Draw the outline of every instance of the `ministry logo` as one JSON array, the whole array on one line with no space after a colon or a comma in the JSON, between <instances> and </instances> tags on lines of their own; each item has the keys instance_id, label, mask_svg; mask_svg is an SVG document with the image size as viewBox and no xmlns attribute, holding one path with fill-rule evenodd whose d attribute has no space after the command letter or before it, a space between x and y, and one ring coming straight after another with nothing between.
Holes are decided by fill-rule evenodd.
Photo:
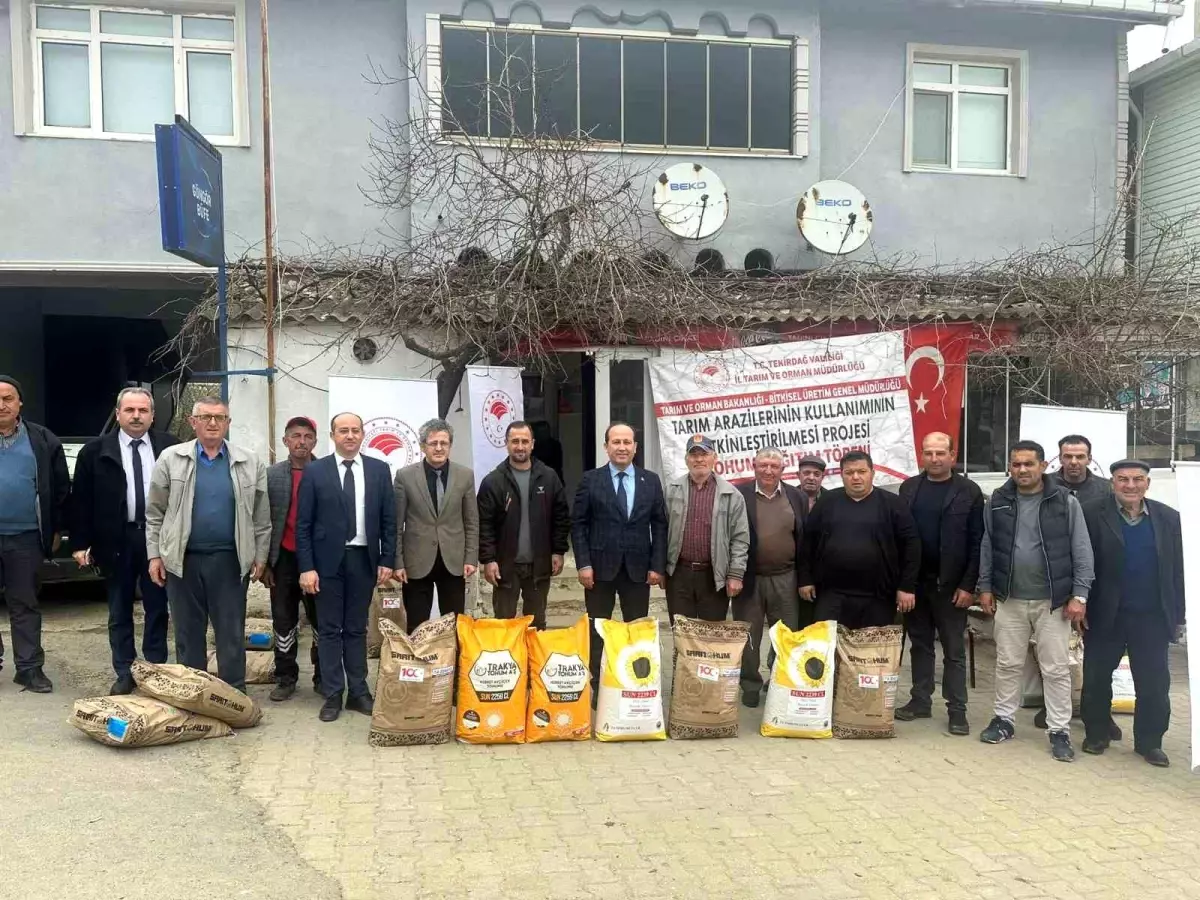
<instances>
[{"instance_id":1,"label":"ministry logo","mask_svg":"<svg viewBox=\"0 0 1200 900\"><path fill-rule=\"evenodd\" d=\"M399 468L415 463L420 457L419 441L417 433L404 421L389 417L379 417L367 421L364 426L364 447L386 462L394 469Z\"/></svg>"},{"instance_id":2,"label":"ministry logo","mask_svg":"<svg viewBox=\"0 0 1200 900\"><path fill-rule=\"evenodd\" d=\"M515 404L510 395L502 390L493 390L486 395L480 414L480 422L483 433L488 442L498 449L504 447L507 428L514 420Z\"/></svg>"}]
</instances>

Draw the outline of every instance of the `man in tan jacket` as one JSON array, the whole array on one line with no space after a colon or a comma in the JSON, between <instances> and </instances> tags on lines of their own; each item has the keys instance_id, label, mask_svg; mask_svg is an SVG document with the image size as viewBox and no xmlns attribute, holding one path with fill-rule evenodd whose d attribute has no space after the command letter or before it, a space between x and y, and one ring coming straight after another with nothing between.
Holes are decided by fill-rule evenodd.
<instances>
[{"instance_id":1,"label":"man in tan jacket","mask_svg":"<svg viewBox=\"0 0 1200 900\"><path fill-rule=\"evenodd\" d=\"M267 563L272 533L267 487L267 468L255 454L226 442L230 421L228 406L218 398L208 396L195 402L190 420L197 439L164 449L155 466L146 502L146 535L149 572L154 583L166 587L179 663L202 670L207 669L207 629L210 619L214 630L219 677L239 690L245 687L245 616L247 579L260 580Z\"/></svg>"},{"instance_id":2,"label":"man in tan jacket","mask_svg":"<svg viewBox=\"0 0 1200 900\"><path fill-rule=\"evenodd\" d=\"M395 477L394 488L399 533L394 577L402 583L409 632L430 618L436 586L439 611L461 613L465 612L465 581L476 572L478 562L479 526L474 474L471 469L449 461L453 437L453 428L441 418L425 422L419 432L420 444L425 457L422 461L400 470Z\"/></svg>"}]
</instances>

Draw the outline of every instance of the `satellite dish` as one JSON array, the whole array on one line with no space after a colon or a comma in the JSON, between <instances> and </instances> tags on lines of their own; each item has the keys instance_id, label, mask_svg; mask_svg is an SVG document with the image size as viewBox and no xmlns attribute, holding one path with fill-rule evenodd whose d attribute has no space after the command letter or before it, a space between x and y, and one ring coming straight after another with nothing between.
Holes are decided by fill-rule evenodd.
<instances>
[{"instance_id":1,"label":"satellite dish","mask_svg":"<svg viewBox=\"0 0 1200 900\"><path fill-rule=\"evenodd\" d=\"M653 208L660 221L669 232L679 237L694 240L707 238L716 233L726 221L728 213L728 194L724 184L715 172L698 163L681 163L670 166L658 177L653 194Z\"/></svg>"},{"instance_id":2,"label":"satellite dish","mask_svg":"<svg viewBox=\"0 0 1200 900\"><path fill-rule=\"evenodd\" d=\"M817 250L834 255L849 253L861 247L869 236L873 226L873 212L863 193L846 182L831 180L818 182L802 195L797 206L797 223L804 238Z\"/></svg>"}]
</instances>

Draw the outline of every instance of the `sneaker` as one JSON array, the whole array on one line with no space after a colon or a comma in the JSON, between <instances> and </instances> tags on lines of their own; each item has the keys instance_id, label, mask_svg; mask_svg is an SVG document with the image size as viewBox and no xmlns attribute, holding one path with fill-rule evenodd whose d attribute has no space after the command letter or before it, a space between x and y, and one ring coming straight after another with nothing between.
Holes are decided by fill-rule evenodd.
<instances>
[{"instance_id":1,"label":"sneaker","mask_svg":"<svg viewBox=\"0 0 1200 900\"><path fill-rule=\"evenodd\" d=\"M274 702L282 702L288 700L296 691L296 682L279 682L272 690L269 695L269 699Z\"/></svg>"},{"instance_id":2,"label":"sneaker","mask_svg":"<svg viewBox=\"0 0 1200 900\"><path fill-rule=\"evenodd\" d=\"M1007 720L999 717L994 717L980 735L981 742L992 744L998 744L1011 739L1015 736L1015 726Z\"/></svg>"},{"instance_id":3,"label":"sneaker","mask_svg":"<svg viewBox=\"0 0 1200 900\"><path fill-rule=\"evenodd\" d=\"M1042 707L1035 715L1033 722L1035 729L1044 730L1047 728L1047 713L1045 707Z\"/></svg>"},{"instance_id":4,"label":"sneaker","mask_svg":"<svg viewBox=\"0 0 1200 900\"><path fill-rule=\"evenodd\" d=\"M948 717L949 721L948 730L951 735L964 736L970 734L970 727L965 712L949 712Z\"/></svg>"},{"instance_id":5,"label":"sneaker","mask_svg":"<svg viewBox=\"0 0 1200 900\"><path fill-rule=\"evenodd\" d=\"M931 708L918 705L913 701L910 702L901 707L897 708L894 713L895 719L902 721L911 721L921 718L932 718Z\"/></svg>"},{"instance_id":6,"label":"sneaker","mask_svg":"<svg viewBox=\"0 0 1200 900\"><path fill-rule=\"evenodd\" d=\"M1082 744L1082 751L1091 755L1101 755L1109 748L1110 744L1109 740L1105 739L1101 740L1094 740L1086 738Z\"/></svg>"},{"instance_id":7,"label":"sneaker","mask_svg":"<svg viewBox=\"0 0 1200 900\"><path fill-rule=\"evenodd\" d=\"M45 675L41 666L21 672L17 672L14 678L14 682L23 686L26 691L45 694L51 693L53 689L52 683Z\"/></svg>"},{"instance_id":8,"label":"sneaker","mask_svg":"<svg viewBox=\"0 0 1200 900\"><path fill-rule=\"evenodd\" d=\"M1143 750L1134 749L1136 753L1144 758L1146 762L1153 766L1164 768L1169 767L1169 758L1161 748L1153 748L1155 749Z\"/></svg>"},{"instance_id":9,"label":"sneaker","mask_svg":"<svg viewBox=\"0 0 1200 900\"><path fill-rule=\"evenodd\" d=\"M1075 758L1075 753L1071 744L1069 732L1058 731L1049 734L1049 738L1053 758L1057 761L1072 762Z\"/></svg>"}]
</instances>

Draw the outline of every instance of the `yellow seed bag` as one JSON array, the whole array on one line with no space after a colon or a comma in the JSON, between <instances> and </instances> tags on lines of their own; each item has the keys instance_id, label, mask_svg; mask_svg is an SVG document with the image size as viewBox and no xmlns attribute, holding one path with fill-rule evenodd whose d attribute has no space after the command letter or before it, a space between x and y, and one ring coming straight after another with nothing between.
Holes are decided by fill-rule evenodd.
<instances>
[{"instance_id":1,"label":"yellow seed bag","mask_svg":"<svg viewBox=\"0 0 1200 900\"><path fill-rule=\"evenodd\" d=\"M760 733L766 737L832 738L832 713L837 626L835 621L818 622L800 631L792 631L780 620L769 630L776 657L769 686Z\"/></svg>"},{"instance_id":2,"label":"yellow seed bag","mask_svg":"<svg viewBox=\"0 0 1200 900\"><path fill-rule=\"evenodd\" d=\"M559 629L529 630L526 635L529 658L530 695L525 734L526 742L590 740L592 723L590 671L590 636L588 619L585 614L571 627Z\"/></svg>"},{"instance_id":3,"label":"yellow seed bag","mask_svg":"<svg viewBox=\"0 0 1200 900\"><path fill-rule=\"evenodd\" d=\"M595 619L595 626L603 641L600 682L595 721L595 737L601 741L662 740L667 739L663 710L661 682L661 655L658 620L652 618L642 618L627 623L603 619Z\"/></svg>"},{"instance_id":4,"label":"yellow seed bag","mask_svg":"<svg viewBox=\"0 0 1200 900\"><path fill-rule=\"evenodd\" d=\"M525 633L533 620L532 615L509 619L477 619L460 614L457 619L459 650L456 727L456 738L463 743L524 743L528 692L528 656Z\"/></svg>"}]
</instances>

